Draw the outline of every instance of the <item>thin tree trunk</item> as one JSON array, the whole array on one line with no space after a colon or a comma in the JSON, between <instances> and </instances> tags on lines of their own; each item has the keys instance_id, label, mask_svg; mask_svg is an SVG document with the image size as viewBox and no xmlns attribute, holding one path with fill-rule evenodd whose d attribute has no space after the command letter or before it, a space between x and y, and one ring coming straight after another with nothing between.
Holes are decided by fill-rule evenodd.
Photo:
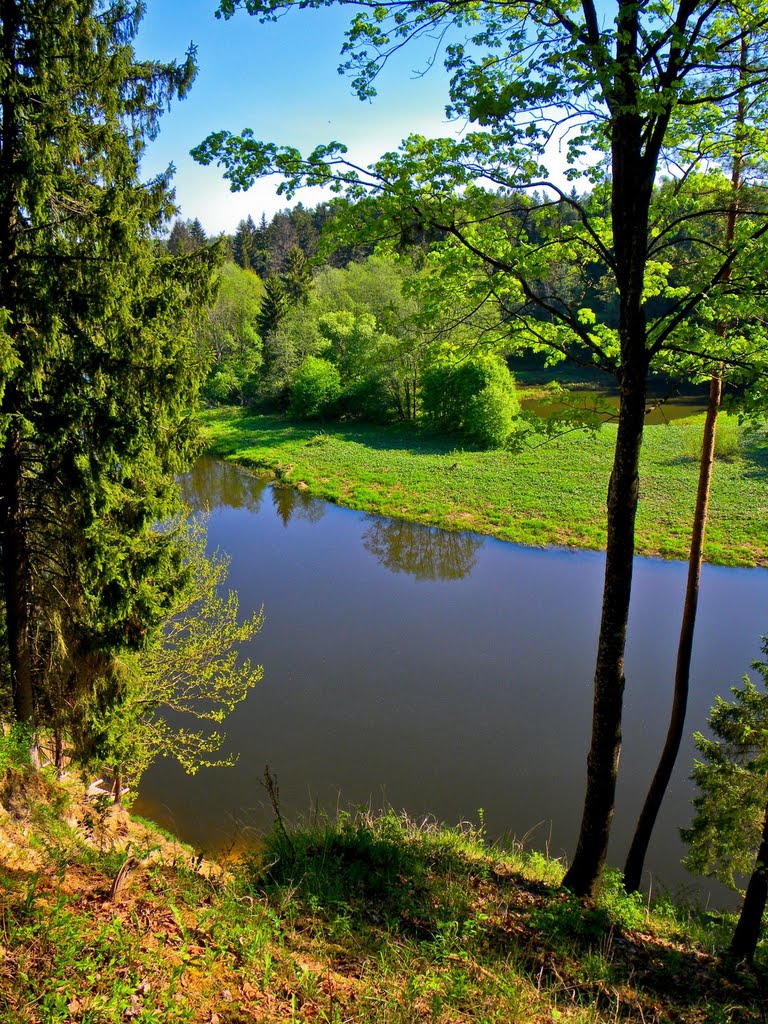
<instances>
[{"instance_id":1,"label":"thin tree trunk","mask_svg":"<svg viewBox=\"0 0 768 1024\"><path fill-rule=\"evenodd\" d=\"M686 592L678 647L672 708L665 744L636 827L624 869L624 885L628 892L637 891L640 886L645 858L656 819L672 774L683 736L689 690L690 668L700 582L716 436L716 426L722 391L722 381L719 375L713 375L710 382L710 393L703 435L697 495L689 557Z\"/></svg>"},{"instance_id":2,"label":"thin tree trunk","mask_svg":"<svg viewBox=\"0 0 768 1024\"><path fill-rule=\"evenodd\" d=\"M740 916L730 946L730 952L733 956L751 963L754 957L760 933L761 923L768 899L768 804L765 810L761 844L757 854L756 863L747 888Z\"/></svg>"},{"instance_id":3,"label":"thin tree trunk","mask_svg":"<svg viewBox=\"0 0 768 1024\"><path fill-rule=\"evenodd\" d=\"M2 568L8 652L14 710L16 721L34 727L34 706L30 636L29 579L23 497L22 464L17 440L12 436L6 442L4 456L0 465L2 480L0 498L0 535L2 539Z\"/></svg>"},{"instance_id":4,"label":"thin tree trunk","mask_svg":"<svg viewBox=\"0 0 768 1024\"><path fill-rule=\"evenodd\" d=\"M638 468L645 413L645 368L641 368L624 383L613 468L609 484L605 578L595 677L591 744L587 762L587 788L577 849L562 884L580 896L593 896L605 862L614 807L621 741L621 725L624 685L624 657L634 555L634 530L639 488Z\"/></svg>"},{"instance_id":5,"label":"thin tree trunk","mask_svg":"<svg viewBox=\"0 0 768 1024\"><path fill-rule=\"evenodd\" d=\"M15 720L28 725L34 725L34 708L30 638L29 585L21 446L21 440L12 425L5 439L0 457L0 538L2 549L0 564L5 605L7 647ZM18 178L18 116L14 91L7 88L0 99L3 126L0 130L0 307L11 313L10 330L16 330L15 314L18 267L17 248L18 197L15 189ZM1 55L11 77L17 72L16 49L20 27L19 5L13 0L2 0L0 7L2 30ZM14 414L14 388L9 381L5 388L1 412L10 417Z\"/></svg>"},{"instance_id":6,"label":"thin tree trunk","mask_svg":"<svg viewBox=\"0 0 768 1024\"><path fill-rule=\"evenodd\" d=\"M618 329L621 359L621 400L614 460L608 490L605 577L595 673L591 744L587 760L587 785L580 831L574 858L562 884L581 897L594 897L605 863L613 814L621 743L621 727L624 685L624 660L633 568L635 524L639 490L639 458L643 435L649 355L646 350L646 322L643 297L647 257L649 213L661 136L646 141L637 102L639 20L637 5L622 1L618 7L616 65L611 92L611 226L619 304Z\"/></svg>"}]
</instances>

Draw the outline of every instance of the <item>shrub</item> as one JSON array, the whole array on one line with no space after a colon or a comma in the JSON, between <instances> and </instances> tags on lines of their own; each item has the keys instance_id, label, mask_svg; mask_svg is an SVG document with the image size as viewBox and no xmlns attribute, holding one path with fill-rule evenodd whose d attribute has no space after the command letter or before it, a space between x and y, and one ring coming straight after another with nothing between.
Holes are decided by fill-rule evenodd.
<instances>
[{"instance_id":1,"label":"shrub","mask_svg":"<svg viewBox=\"0 0 768 1024\"><path fill-rule=\"evenodd\" d=\"M327 360L313 356L308 356L296 371L291 388L291 409L294 414L302 418L314 418L327 413L338 399L341 390L339 373L335 366Z\"/></svg>"},{"instance_id":2,"label":"shrub","mask_svg":"<svg viewBox=\"0 0 768 1024\"><path fill-rule=\"evenodd\" d=\"M513 380L502 357L484 353L457 363L439 362L428 368L422 377L422 410L427 421L439 430L460 432L484 447L497 447L503 445L513 430L514 419L520 409Z\"/></svg>"}]
</instances>

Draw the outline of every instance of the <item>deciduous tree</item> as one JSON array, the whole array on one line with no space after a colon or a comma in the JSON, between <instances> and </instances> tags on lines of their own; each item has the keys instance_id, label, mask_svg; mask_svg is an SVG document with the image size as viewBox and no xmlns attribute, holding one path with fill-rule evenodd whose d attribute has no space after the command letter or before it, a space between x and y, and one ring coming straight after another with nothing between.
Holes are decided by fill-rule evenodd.
<instances>
[{"instance_id":1,"label":"deciduous tree","mask_svg":"<svg viewBox=\"0 0 768 1024\"><path fill-rule=\"evenodd\" d=\"M134 788L147 768L159 757L173 758L191 775L202 767L232 764L232 756L220 756L225 737L217 728L262 677L262 669L239 655L242 645L249 642L261 627L264 618L260 610L240 622L236 592L223 593L229 561L219 554L205 554L205 518L196 518L178 526L187 575L186 583L175 595L161 628L143 650L123 654L112 667L112 693L103 687L100 700L83 702L76 710L79 729L78 744L91 761L116 774L118 795L124 781Z\"/></svg>"}]
</instances>

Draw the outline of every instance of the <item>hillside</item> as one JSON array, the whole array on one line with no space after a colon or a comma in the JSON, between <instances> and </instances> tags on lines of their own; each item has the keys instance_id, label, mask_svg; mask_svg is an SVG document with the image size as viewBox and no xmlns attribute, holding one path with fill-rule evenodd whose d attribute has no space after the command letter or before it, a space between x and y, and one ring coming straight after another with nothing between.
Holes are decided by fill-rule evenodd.
<instances>
[{"instance_id":1,"label":"hillside","mask_svg":"<svg viewBox=\"0 0 768 1024\"><path fill-rule=\"evenodd\" d=\"M113 1024L118 1021L209 1024L243 1024L247 1022L432 1022L436 1024L580 1022L757 1022L768 1012L765 950L754 972L722 965L717 954L728 940L729 920L662 902L651 911L641 898L625 898L611 875L596 907L585 908L556 887L563 868L540 855L489 846L478 829L447 829L390 815L375 820L363 814L283 832L280 824L261 846L221 868L96 794L90 796L74 775L59 783L19 767L7 769L0 791L0 868L3 933L0 967L0 1023L8 1024Z\"/></svg>"}]
</instances>

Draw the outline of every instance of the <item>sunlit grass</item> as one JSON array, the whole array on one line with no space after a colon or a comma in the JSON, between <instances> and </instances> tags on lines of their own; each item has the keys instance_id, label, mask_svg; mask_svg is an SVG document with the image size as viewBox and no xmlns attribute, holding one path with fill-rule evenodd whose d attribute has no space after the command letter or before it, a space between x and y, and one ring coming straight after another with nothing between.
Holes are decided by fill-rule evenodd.
<instances>
[{"instance_id":1,"label":"sunlit grass","mask_svg":"<svg viewBox=\"0 0 768 1024\"><path fill-rule=\"evenodd\" d=\"M24 766L9 768L0 780L0 794L14 790L13 813L4 811L3 826L16 838L15 868L0 858L0 1024L186 1024L237 1024L248 1021L337 1024L544 1024L552 1021L702 1024L706 1021L756 1022L765 1018L757 979L765 966L765 948L760 946L755 972L723 967L719 959L733 927L734 918L624 894L618 874L609 872L596 902L584 904L560 888L564 864L511 840L490 844L480 822L451 827L390 812L378 816L364 810L287 827L279 817L275 830L222 871L201 863L191 852L142 824L128 849L118 846L120 834L137 825L121 811L106 829L114 810L104 800L87 800L83 786L42 782ZM115 885L129 855L133 864L118 890ZM106 827L100 839L93 830L100 823Z\"/></svg>"}]
</instances>

